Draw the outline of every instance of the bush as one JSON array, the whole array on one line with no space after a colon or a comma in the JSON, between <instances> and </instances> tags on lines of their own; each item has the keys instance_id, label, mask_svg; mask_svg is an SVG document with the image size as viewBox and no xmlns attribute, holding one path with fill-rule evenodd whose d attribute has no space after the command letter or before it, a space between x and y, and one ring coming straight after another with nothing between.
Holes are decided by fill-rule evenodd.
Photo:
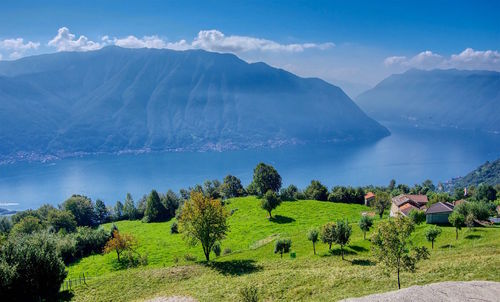
<instances>
[{"instance_id":1,"label":"bush","mask_svg":"<svg viewBox=\"0 0 500 302\"><path fill-rule=\"evenodd\" d=\"M309 199L323 201L327 201L328 199L328 189L322 184L317 180L312 180L310 184L305 190L304 192L307 198Z\"/></svg>"},{"instance_id":2,"label":"bush","mask_svg":"<svg viewBox=\"0 0 500 302\"><path fill-rule=\"evenodd\" d=\"M409 213L409 217L412 221L412 222L416 224L420 224L426 221L426 215L424 211L412 209Z\"/></svg>"},{"instance_id":3,"label":"bush","mask_svg":"<svg viewBox=\"0 0 500 302\"><path fill-rule=\"evenodd\" d=\"M52 226L56 232L62 230L67 233L75 232L77 225L74 215L68 211L54 210L49 213L47 218L48 224Z\"/></svg>"},{"instance_id":4,"label":"bush","mask_svg":"<svg viewBox=\"0 0 500 302\"><path fill-rule=\"evenodd\" d=\"M0 217L0 234L8 234L12 228L12 223L9 218L5 217Z\"/></svg>"},{"instance_id":5,"label":"bush","mask_svg":"<svg viewBox=\"0 0 500 302\"><path fill-rule=\"evenodd\" d=\"M184 257L186 261L196 261L197 257L196 259L196 256L189 254L185 254Z\"/></svg>"},{"instance_id":6,"label":"bush","mask_svg":"<svg viewBox=\"0 0 500 302\"><path fill-rule=\"evenodd\" d=\"M212 247L212 250L216 256L216 257L220 256L221 252L221 248L220 243L216 242Z\"/></svg>"},{"instance_id":7,"label":"bush","mask_svg":"<svg viewBox=\"0 0 500 302\"><path fill-rule=\"evenodd\" d=\"M246 302L257 302L259 301L258 290L255 286L251 285L247 286L246 286L240 289L240 295L241 301Z\"/></svg>"},{"instance_id":8,"label":"bush","mask_svg":"<svg viewBox=\"0 0 500 302\"><path fill-rule=\"evenodd\" d=\"M280 198L285 201L293 201L297 200L297 195L299 192L298 188L295 185L291 184L286 188L282 188L280 191Z\"/></svg>"},{"instance_id":9,"label":"bush","mask_svg":"<svg viewBox=\"0 0 500 302\"><path fill-rule=\"evenodd\" d=\"M288 253L290 250L292 242L291 239L277 239L275 243L274 253L279 253L282 259L283 253Z\"/></svg>"},{"instance_id":10,"label":"bush","mask_svg":"<svg viewBox=\"0 0 500 302\"><path fill-rule=\"evenodd\" d=\"M227 255L232 253L232 250L229 248L225 248L223 251L223 255Z\"/></svg>"},{"instance_id":11,"label":"bush","mask_svg":"<svg viewBox=\"0 0 500 302\"><path fill-rule=\"evenodd\" d=\"M76 242L76 250L75 257L79 258L87 256L93 254L98 254L102 253L104 247L110 237L106 231L102 229L94 229L87 227L78 227L76 233L73 234L74 238Z\"/></svg>"},{"instance_id":12,"label":"bush","mask_svg":"<svg viewBox=\"0 0 500 302\"><path fill-rule=\"evenodd\" d=\"M31 301L56 300L61 285L67 274L65 270L64 264L59 255L57 248L57 240L55 236L46 232L28 235L11 236L7 242L3 245L0 251L0 301Z\"/></svg>"},{"instance_id":13,"label":"bush","mask_svg":"<svg viewBox=\"0 0 500 302\"><path fill-rule=\"evenodd\" d=\"M178 225L177 221L174 221L171 226L170 229L171 234L177 234L179 233L178 229Z\"/></svg>"},{"instance_id":14,"label":"bush","mask_svg":"<svg viewBox=\"0 0 500 302\"><path fill-rule=\"evenodd\" d=\"M26 216L17 222L12 228L11 233L14 234L31 234L35 232L40 231L45 228L44 227L44 226L39 218L31 216Z\"/></svg>"},{"instance_id":15,"label":"bush","mask_svg":"<svg viewBox=\"0 0 500 302\"><path fill-rule=\"evenodd\" d=\"M72 236L58 235L57 245L57 249L63 261L66 265L76 260L76 241Z\"/></svg>"}]
</instances>

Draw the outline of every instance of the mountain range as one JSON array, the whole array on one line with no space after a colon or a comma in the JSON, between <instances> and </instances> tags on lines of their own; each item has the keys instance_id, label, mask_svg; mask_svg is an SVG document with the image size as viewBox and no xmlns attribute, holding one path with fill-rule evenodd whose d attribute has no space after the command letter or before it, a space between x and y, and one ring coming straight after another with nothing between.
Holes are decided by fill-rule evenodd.
<instances>
[{"instance_id":1,"label":"mountain range","mask_svg":"<svg viewBox=\"0 0 500 302\"><path fill-rule=\"evenodd\" d=\"M459 70L454 69L444 70L432 70L428 71L412 69L404 73L391 75L373 88L363 93L356 98L357 104L369 115L384 124L413 126L437 129L453 128L458 129L480 131L494 133L500 133L500 72L489 71Z\"/></svg>"},{"instance_id":2,"label":"mountain range","mask_svg":"<svg viewBox=\"0 0 500 302\"><path fill-rule=\"evenodd\" d=\"M80 154L177 150L222 150L314 142L328 142L374 140L390 134L387 129L368 116L339 88L317 78L302 78L283 70L261 63L248 63L231 54L223 54L197 50L178 51L162 49L128 49L111 46L96 51L82 52L64 52L27 57L14 61L0 61L0 119L2 123L0 130L0 162L24 159L41 160L49 158L58 158Z\"/></svg>"}]
</instances>

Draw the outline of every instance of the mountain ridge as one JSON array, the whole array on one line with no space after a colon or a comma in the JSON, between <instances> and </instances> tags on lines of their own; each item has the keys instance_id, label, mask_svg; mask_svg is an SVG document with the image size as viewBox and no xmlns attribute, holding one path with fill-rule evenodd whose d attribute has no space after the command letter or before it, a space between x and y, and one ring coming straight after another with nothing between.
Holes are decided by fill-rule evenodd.
<instances>
[{"instance_id":1,"label":"mountain ridge","mask_svg":"<svg viewBox=\"0 0 500 302\"><path fill-rule=\"evenodd\" d=\"M222 150L314 142L373 140L389 134L388 130L369 117L339 88L318 78L302 78L281 69L274 68L264 63L248 63L231 54L221 54L198 50L179 51L151 49L127 49L116 47L107 47L93 52L67 52L28 57L16 61L0 62L0 105L4 108L0 113L6 127L0 131L0 138L9 143L0 148L0 153L4 160L58 158L81 154L183 150Z\"/></svg>"}]
</instances>

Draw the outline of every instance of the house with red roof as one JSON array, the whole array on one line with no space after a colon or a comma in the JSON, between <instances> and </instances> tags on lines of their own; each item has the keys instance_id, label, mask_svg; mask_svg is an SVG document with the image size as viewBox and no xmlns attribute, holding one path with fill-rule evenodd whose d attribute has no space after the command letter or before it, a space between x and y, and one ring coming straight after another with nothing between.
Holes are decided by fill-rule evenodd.
<instances>
[{"instance_id":1,"label":"house with red roof","mask_svg":"<svg viewBox=\"0 0 500 302\"><path fill-rule=\"evenodd\" d=\"M372 192L368 192L364 197L364 202L365 206L371 206L371 205L375 199L376 195Z\"/></svg>"},{"instance_id":2,"label":"house with red roof","mask_svg":"<svg viewBox=\"0 0 500 302\"><path fill-rule=\"evenodd\" d=\"M425 210L428 202L428 197L425 195L402 194L392 198L392 201L390 215L392 217L399 215L408 216L411 210Z\"/></svg>"}]
</instances>

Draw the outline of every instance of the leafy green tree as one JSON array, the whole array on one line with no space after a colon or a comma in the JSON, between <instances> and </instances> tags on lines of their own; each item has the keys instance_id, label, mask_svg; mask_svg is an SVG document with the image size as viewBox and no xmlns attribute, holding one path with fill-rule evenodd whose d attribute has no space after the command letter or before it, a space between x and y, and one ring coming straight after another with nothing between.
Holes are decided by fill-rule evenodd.
<instances>
[{"instance_id":1,"label":"leafy green tree","mask_svg":"<svg viewBox=\"0 0 500 302\"><path fill-rule=\"evenodd\" d=\"M0 217L0 234L8 234L12 228L12 224L11 220L7 217Z\"/></svg>"},{"instance_id":2,"label":"leafy green tree","mask_svg":"<svg viewBox=\"0 0 500 302\"><path fill-rule=\"evenodd\" d=\"M454 200L460 200L465 198L464 193L464 188L462 187L456 187L453 192L453 196L452 196Z\"/></svg>"},{"instance_id":3,"label":"leafy green tree","mask_svg":"<svg viewBox=\"0 0 500 302\"><path fill-rule=\"evenodd\" d=\"M109 240L104 247L103 252L105 253L116 252L118 262L121 262L120 256L123 252L130 251L134 251L134 249L137 244L137 240L132 235L128 234L122 234L116 230L113 235Z\"/></svg>"},{"instance_id":4,"label":"leafy green tree","mask_svg":"<svg viewBox=\"0 0 500 302\"><path fill-rule=\"evenodd\" d=\"M291 239L286 239L280 238L276 240L275 244L274 253L279 253L282 259L283 253L288 253L290 250L292 242Z\"/></svg>"},{"instance_id":5,"label":"leafy green tree","mask_svg":"<svg viewBox=\"0 0 500 302\"><path fill-rule=\"evenodd\" d=\"M270 165L267 165L263 163L259 163L254 170L253 178L252 182L258 195L262 196L263 195L270 190L276 193L280 190L282 183L281 177L278 173L275 168Z\"/></svg>"},{"instance_id":6,"label":"leafy green tree","mask_svg":"<svg viewBox=\"0 0 500 302\"><path fill-rule=\"evenodd\" d=\"M137 214L139 219L144 217L147 204L147 196L145 193L139 200L137 204Z\"/></svg>"},{"instance_id":7,"label":"leafy green tree","mask_svg":"<svg viewBox=\"0 0 500 302\"><path fill-rule=\"evenodd\" d=\"M169 220L170 219L174 217L175 217L176 211L179 207L180 203L180 199L172 190L168 190L166 194L162 196L161 195L161 200L164 206L166 211L165 214L165 219Z\"/></svg>"},{"instance_id":8,"label":"leafy green tree","mask_svg":"<svg viewBox=\"0 0 500 302\"><path fill-rule=\"evenodd\" d=\"M210 253L215 243L220 241L225 238L228 228L227 219L229 215L226 209L218 199L212 199L198 192L192 192L190 200L184 203L179 220L180 229L190 241L193 245L200 242L207 262L210 260Z\"/></svg>"},{"instance_id":9,"label":"leafy green tree","mask_svg":"<svg viewBox=\"0 0 500 302\"><path fill-rule=\"evenodd\" d=\"M241 180L235 176L231 175L227 175L224 179L220 189L223 198L230 198L239 197L244 195L245 191L241 183Z\"/></svg>"},{"instance_id":10,"label":"leafy green tree","mask_svg":"<svg viewBox=\"0 0 500 302\"><path fill-rule=\"evenodd\" d=\"M282 188L280 191L280 198L285 201L293 201L298 199L297 196L299 192L298 188L295 185L291 184L286 188Z\"/></svg>"},{"instance_id":11,"label":"leafy green tree","mask_svg":"<svg viewBox=\"0 0 500 302\"><path fill-rule=\"evenodd\" d=\"M316 243L319 239L319 231L315 228L309 230L307 236L308 240L312 242L313 246L313 250L315 256L316 255L316 251L315 247Z\"/></svg>"},{"instance_id":12,"label":"leafy green tree","mask_svg":"<svg viewBox=\"0 0 500 302\"><path fill-rule=\"evenodd\" d=\"M125 219L133 220L137 219L138 214L137 211L134 201L130 193L127 193L126 196L123 206L123 215Z\"/></svg>"},{"instance_id":13,"label":"leafy green tree","mask_svg":"<svg viewBox=\"0 0 500 302\"><path fill-rule=\"evenodd\" d=\"M75 257L80 258L93 254L101 254L106 243L110 237L108 232L101 228L95 229L88 227L77 227L77 231L71 236L76 240Z\"/></svg>"},{"instance_id":14,"label":"leafy green tree","mask_svg":"<svg viewBox=\"0 0 500 302\"><path fill-rule=\"evenodd\" d=\"M16 224L24 218L27 217L33 217L38 218L41 222L43 219L43 218L38 211L30 209L28 210L27 210L15 213L12 217L11 215L11 221L14 226Z\"/></svg>"},{"instance_id":15,"label":"leafy green tree","mask_svg":"<svg viewBox=\"0 0 500 302\"><path fill-rule=\"evenodd\" d=\"M344 246L348 244L350 240L351 232L352 234L352 229L347 220L341 220L337 221L336 226L334 233L334 242L340 245L341 249L342 260L344 260Z\"/></svg>"},{"instance_id":16,"label":"leafy green tree","mask_svg":"<svg viewBox=\"0 0 500 302\"><path fill-rule=\"evenodd\" d=\"M440 202L444 203L447 202L451 202L452 200L452 199L448 193L435 193L430 196L429 201L427 205L427 207L429 207L434 204Z\"/></svg>"},{"instance_id":17,"label":"leafy green tree","mask_svg":"<svg viewBox=\"0 0 500 302\"><path fill-rule=\"evenodd\" d=\"M109 211L103 201L99 199L97 199L95 203L94 210L97 224L103 224L109 222L110 218L110 214Z\"/></svg>"},{"instance_id":18,"label":"leafy green tree","mask_svg":"<svg viewBox=\"0 0 500 302\"><path fill-rule=\"evenodd\" d=\"M216 199L221 198L221 192L220 190L221 184L219 180L215 179L216 180L208 180L204 182L203 191L205 194L211 198Z\"/></svg>"},{"instance_id":19,"label":"leafy green tree","mask_svg":"<svg viewBox=\"0 0 500 302\"><path fill-rule=\"evenodd\" d=\"M320 181L316 180L312 180L310 184L305 190L304 192L307 198L310 199L322 201L327 201L328 199L328 190Z\"/></svg>"},{"instance_id":20,"label":"leafy green tree","mask_svg":"<svg viewBox=\"0 0 500 302\"><path fill-rule=\"evenodd\" d=\"M363 231L364 239L366 239L366 233L369 231L373 224L373 219L370 217L366 215L364 216L362 216L359 222L359 226L362 231Z\"/></svg>"},{"instance_id":21,"label":"leafy green tree","mask_svg":"<svg viewBox=\"0 0 500 302\"><path fill-rule=\"evenodd\" d=\"M23 218L18 222L14 225L11 231L11 234L31 234L35 232L41 231L45 227L40 219L32 216L28 216Z\"/></svg>"},{"instance_id":22,"label":"leafy green tree","mask_svg":"<svg viewBox=\"0 0 500 302\"><path fill-rule=\"evenodd\" d=\"M18 236L13 236L8 239L0 249L0 301L56 301L61 285L67 274L65 270L65 266L60 257L55 236L45 232L28 235Z\"/></svg>"},{"instance_id":23,"label":"leafy green tree","mask_svg":"<svg viewBox=\"0 0 500 302\"><path fill-rule=\"evenodd\" d=\"M420 224L426 221L426 215L424 211L420 210L412 209L409 213L408 215L412 222L416 224Z\"/></svg>"},{"instance_id":24,"label":"leafy green tree","mask_svg":"<svg viewBox=\"0 0 500 302\"><path fill-rule=\"evenodd\" d=\"M432 250L434 246L434 242L439 235L440 235L442 231L439 227L433 225L426 229L425 236L427 240L427 241L431 242Z\"/></svg>"},{"instance_id":25,"label":"leafy green tree","mask_svg":"<svg viewBox=\"0 0 500 302\"><path fill-rule=\"evenodd\" d=\"M414 225L411 220L405 217L395 217L395 218L380 222L372 239L372 248L378 260L383 264L383 268L388 272L392 270L397 272L398 284L400 290L400 272L403 271L415 272L416 268L416 264L419 260L429 258L429 251L424 247L419 248L417 247L411 251L412 242L410 241L411 235L414 230Z\"/></svg>"},{"instance_id":26,"label":"leafy green tree","mask_svg":"<svg viewBox=\"0 0 500 302\"><path fill-rule=\"evenodd\" d=\"M396 181L395 179L391 179L391 180L388 186L388 191L392 191L394 190L396 185Z\"/></svg>"},{"instance_id":27,"label":"leafy green tree","mask_svg":"<svg viewBox=\"0 0 500 302\"><path fill-rule=\"evenodd\" d=\"M478 186L474 192L474 198L479 201L492 201L496 199L496 195L497 193L493 186L492 186L488 184L482 184Z\"/></svg>"},{"instance_id":28,"label":"leafy green tree","mask_svg":"<svg viewBox=\"0 0 500 302\"><path fill-rule=\"evenodd\" d=\"M164 220L165 218L165 212L166 212L165 208L160 199L160 197L156 190L152 190L152 192L148 195L147 200L146 207L144 215L144 220L147 222L159 222Z\"/></svg>"},{"instance_id":29,"label":"leafy green tree","mask_svg":"<svg viewBox=\"0 0 500 302\"><path fill-rule=\"evenodd\" d=\"M76 230L77 224L74 216L71 212L67 211L56 210L52 210L48 215L47 220L48 224L52 226L56 232L63 230L67 233L71 233Z\"/></svg>"},{"instance_id":30,"label":"leafy green tree","mask_svg":"<svg viewBox=\"0 0 500 302\"><path fill-rule=\"evenodd\" d=\"M376 211L380 218L380 220L383 216L384 211L390 207L391 203L390 195L388 193L381 191L380 191L376 193L375 199L372 205L372 206Z\"/></svg>"},{"instance_id":31,"label":"leafy green tree","mask_svg":"<svg viewBox=\"0 0 500 302\"><path fill-rule=\"evenodd\" d=\"M113 209L113 218L116 222L117 221L124 219L123 211L124 207L121 201L117 201Z\"/></svg>"},{"instance_id":32,"label":"leafy green tree","mask_svg":"<svg viewBox=\"0 0 500 302\"><path fill-rule=\"evenodd\" d=\"M325 223L321 229L320 237L323 243L325 243L329 245L329 250L331 250L331 247L335 240L336 225L334 223L330 222L326 224Z\"/></svg>"},{"instance_id":33,"label":"leafy green tree","mask_svg":"<svg viewBox=\"0 0 500 302\"><path fill-rule=\"evenodd\" d=\"M269 213L269 217L271 220L272 216L272 212L275 208L281 204L281 200L277 194L273 191L270 190L266 192L261 201L261 207Z\"/></svg>"},{"instance_id":34,"label":"leafy green tree","mask_svg":"<svg viewBox=\"0 0 500 302\"><path fill-rule=\"evenodd\" d=\"M70 211L74 216L78 226L93 226L97 225L97 218L94 211L94 207L92 201L88 197L80 195L73 195L62 204L62 209L65 210Z\"/></svg>"}]
</instances>

